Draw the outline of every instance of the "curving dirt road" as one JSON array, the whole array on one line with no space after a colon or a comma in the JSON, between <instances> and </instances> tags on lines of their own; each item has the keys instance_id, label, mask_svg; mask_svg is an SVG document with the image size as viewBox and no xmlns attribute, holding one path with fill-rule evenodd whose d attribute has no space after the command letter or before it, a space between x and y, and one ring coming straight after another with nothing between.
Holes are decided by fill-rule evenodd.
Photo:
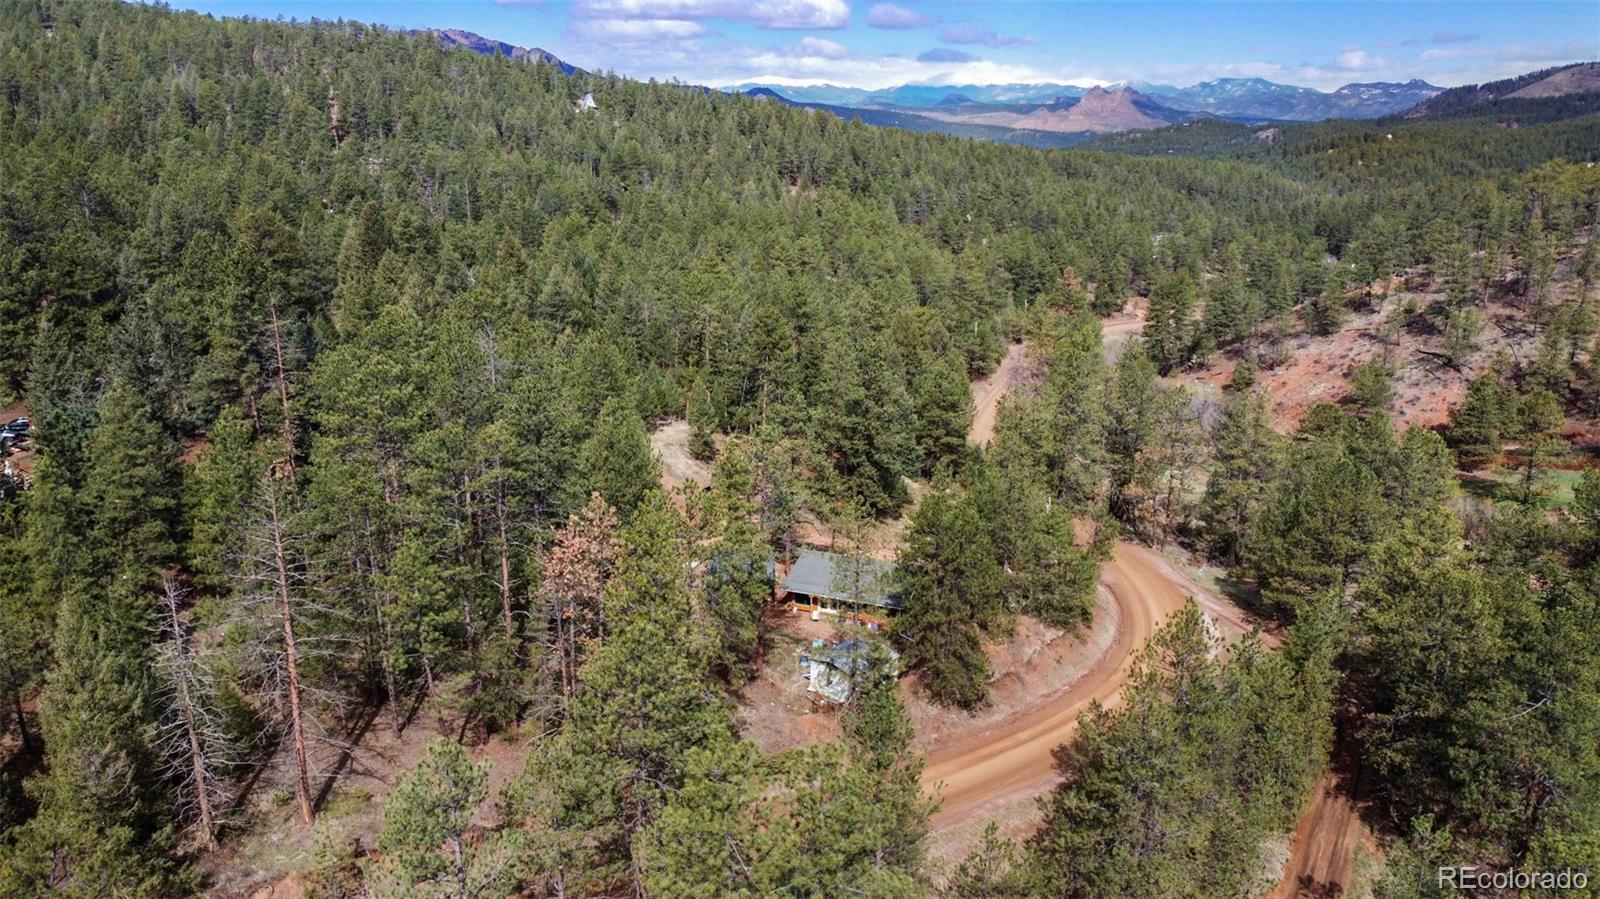
<instances>
[{"instance_id":1,"label":"curving dirt road","mask_svg":"<svg viewBox=\"0 0 1600 899\"><path fill-rule=\"evenodd\" d=\"M1232 604L1218 598L1151 549L1122 542L1101 572L1102 585L1109 591L1119 611L1118 629L1110 646L1091 668L1069 687L994 727L930 747L922 780L924 789L944 800L933 822L936 831L949 833L968 821L993 820L1004 807L1047 791L1057 779L1052 751L1071 737L1079 715L1095 700L1114 708L1142 647L1168 617L1190 596L1225 635L1247 634L1253 627L1248 616ZM1321 782L1297 826L1285 871L1270 899L1342 894L1349 884L1355 845L1371 841L1348 794L1329 776ZM973 385L975 413L969 441L983 445L992 438L999 401L1023 372L1024 346L1014 344L997 372ZM1102 322L1108 358L1114 359L1119 347L1143 330L1143 315L1137 312ZM1269 648L1280 644L1275 634L1260 635Z\"/></svg>"},{"instance_id":2,"label":"curving dirt road","mask_svg":"<svg viewBox=\"0 0 1600 899\"><path fill-rule=\"evenodd\" d=\"M1087 673L1070 687L1006 721L966 740L931 746L922 782L930 793L942 788L943 804L933 823L937 829L949 828L991 812L1017 799L1044 793L1057 779L1053 766L1053 749L1070 738L1079 715L1095 700L1114 707L1140 650L1170 614L1182 607L1186 596L1193 595L1208 614L1228 631L1242 632L1243 615L1223 602L1206 594L1152 550L1130 543L1120 543L1111 560L1102 567L1101 581L1116 601L1120 615L1117 633L1110 647Z\"/></svg>"},{"instance_id":3,"label":"curving dirt road","mask_svg":"<svg viewBox=\"0 0 1600 899\"><path fill-rule=\"evenodd\" d=\"M1117 633L1109 647L1087 672L1072 685L994 727L930 747L922 780L925 791L942 794L943 802L933 826L945 830L979 816L987 816L1017 799L1042 794L1055 782L1053 750L1071 737L1078 717L1094 700L1113 707L1142 648L1167 617L1182 607L1186 597L1193 596L1203 611L1226 633L1241 634L1250 631L1250 621L1237 607L1216 597L1149 548L1122 541L1101 571L1101 584L1110 592L1119 610ZM998 403L1025 370L1025 345L1015 344L994 374L973 384L975 414L968 441L982 445L992 439ZM1107 321L1103 328L1109 349L1142 330L1143 316L1136 313Z\"/></svg>"}]
</instances>

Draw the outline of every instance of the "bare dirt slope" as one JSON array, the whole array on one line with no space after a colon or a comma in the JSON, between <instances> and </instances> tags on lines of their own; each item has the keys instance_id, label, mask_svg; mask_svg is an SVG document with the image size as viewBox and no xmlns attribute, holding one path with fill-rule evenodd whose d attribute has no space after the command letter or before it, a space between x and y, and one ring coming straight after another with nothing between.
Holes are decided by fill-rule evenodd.
<instances>
[{"instance_id":1,"label":"bare dirt slope","mask_svg":"<svg viewBox=\"0 0 1600 899\"><path fill-rule=\"evenodd\" d=\"M1394 396L1387 411L1398 428L1437 427L1446 423L1453 408L1461 402L1472 379L1488 369L1499 352L1527 361L1538 352L1539 330L1531 324L1529 312L1514 295L1514 281L1498 282L1494 299L1479 307L1482 323L1471 351L1454 365L1445 360L1445 340L1439 326L1440 316L1429 316L1428 309L1445 298L1425 274L1412 272L1389 283L1387 295L1361 305L1358 294L1351 295L1357 305L1337 332L1327 335L1296 333L1285 342L1286 359L1258 373L1256 391L1266 398L1275 428L1292 431L1314 404L1344 402L1351 394L1350 377L1355 367L1370 360L1387 359L1394 370ZM1205 368L1175 373L1172 379L1204 395L1230 383L1237 361L1233 354L1217 354ZM1568 278L1550 286L1548 302L1551 306L1572 300L1575 291Z\"/></svg>"},{"instance_id":2,"label":"bare dirt slope","mask_svg":"<svg viewBox=\"0 0 1600 899\"><path fill-rule=\"evenodd\" d=\"M710 469L707 464L695 459L689 451L690 427L686 421L672 420L658 427L650 436L651 447L661 464L662 486L670 492L686 482L692 481L704 487L710 484Z\"/></svg>"}]
</instances>

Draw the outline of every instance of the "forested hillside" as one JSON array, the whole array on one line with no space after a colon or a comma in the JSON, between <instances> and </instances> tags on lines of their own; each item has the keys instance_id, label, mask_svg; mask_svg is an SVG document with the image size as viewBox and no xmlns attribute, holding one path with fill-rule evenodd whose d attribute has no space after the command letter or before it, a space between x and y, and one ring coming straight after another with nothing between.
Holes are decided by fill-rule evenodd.
<instances>
[{"instance_id":1,"label":"forested hillside","mask_svg":"<svg viewBox=\"0 0 1600 899\"><path fill-rule=\"evenodd\" d=\"M109 2L0 2L0 400L32 423L0 496L0 896L243 895L290 875L310 896L1257 895L1277 881L1263 846L1291 829L1335 738L1359 742L1391 860L1384 895L1414 895L1413 868L1438 861L1600 866L1600 633L1594 575L1600 480L1585 473L1568 512L1548 509L1540 479L1594 409L1594 119L1478 133L1470 121L1420 124L1381 142L1354 126L1292 159L1162 159L1033 149L875 128L771 102L486 57L418 35L349 23L219 19ZM987 651L1027 618L1070 633L1091 618L1098 567L1119 537L1184 547L1225 567L1276 634L1223 645L1199 609L1183 610L1150 645L1116 709L1093 708L1058 759L1063 779L1020 844L996 835L967 860L928 858L929 815L906 699L981 709L993 688ZM1295 336L1337 324L1400 274L1437 280L1449 297L1412 324L1442 328L1485 303L1519 303L1534 334L1558 333L1545 360L1505 359L1451 435L1395 429L1375 401L1318 406L1292 435L1276 433L1245 376L1207 418L1177 377L1221 355L1273 366ZM860 635L908 676L862 676L833 740L768 755L738 731L738 691L766 662L774 582L815 523L858 534L904 517L900 617ZM992 444L969 445L970 385L1021 339L1035 376L1001 407ZM1468 506L1455 476L1486 444L1540 454L1517 495ZM648 438L663 419L686 419L710 486L667 493ZM1143 309L1145 336L1107 360L1098 318ZM383 796L346 788L351 772L387 766ZM381 733L405 765L369 750Z\"/></svg>"}]
</instances>

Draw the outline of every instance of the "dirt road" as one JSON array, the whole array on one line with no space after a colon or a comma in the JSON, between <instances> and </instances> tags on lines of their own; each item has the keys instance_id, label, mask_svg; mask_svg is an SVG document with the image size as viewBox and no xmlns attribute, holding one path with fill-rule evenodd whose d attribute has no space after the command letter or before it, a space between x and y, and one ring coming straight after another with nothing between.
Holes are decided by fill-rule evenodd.
<instances>
[{"instance_id":1,"label":"dirt road","mask_svg":"<svg viewBox=\"0 0 1600 899\"><path fill-rule=\"evenodd\" d=\"M972 388L975 409L972 423L967 441L985 446L993 437L999 404L1004 395L1013 387L1025 369L1025 344L1019 343L1010 346L1006 355L994 373L973 383Z\"/></svg>"},{"instance_id":2,"label":"dirt road","mask_svg":"<svg viewBox=\"0 0 1600 899\"><path fill-rule=\"evenodd\" d=\"M1087 672L1067 688L1006 720L930 747L922 784L931 792L942 788L943 803L934 827L945 830L979 816L990 815L1018 799L1043 793L1055 780L1052 751L1072 735L1078 715L1094 701L1113 706L1140 650L1166 618L1192 596L1219 627L1234 634L1247 632L1250 626L1240 610L1212 595L1149 548L1120 542L1111 561L1102 567L1101 579L1119 609L1118 629L1109 647ZM994 373L972 385L976 410L968 441L983 445L992 439L999 402L1025 371L1025 346L1016 343ZM1105 322L1107 342L1125 340L1142 327L1142 316L1135 314Z\"/></svg>"},{"instance_id":3,"label":"dirt road","mask_svg":"<svg viewBox=\"0 0 1600 899\"><path fill-rule=\"evenodd\" d=\"M1140 650L1166 618L1182 606L1185 596L1197 593L1197 599L1225 631L1240 632L1238 611L1219 617L1212 610L1226 605L1175 573L1171 565L1150 549L1123 542L1102 570L1102 580L1120 609L1119 630L1107 651L1086 674L1068 688L996 726L930 749L922 783L931 792L942 786L943 804L934 822L936 829L950 828L1025 797L1044 793L1055 781L1052 751L1072 735L1078 715L1094 700L1114 707Z\"/></svg>"},{"instance_id":4,"label":"dirt road","mask_svg":"<svg viewBox=\"0 0 1600 899\"><path fill-rule=\"evenodd\" d=\"M1356 846L1369 839L1355 804L1333 775L1329 773L1318 783L1311 803L1298 821L1293 838L1291 853L1279 884L1269 895L1269 899L1296 899L1300 897L1334 897L1346 895L1349 890Z\"/></svg>"}]
</instances>

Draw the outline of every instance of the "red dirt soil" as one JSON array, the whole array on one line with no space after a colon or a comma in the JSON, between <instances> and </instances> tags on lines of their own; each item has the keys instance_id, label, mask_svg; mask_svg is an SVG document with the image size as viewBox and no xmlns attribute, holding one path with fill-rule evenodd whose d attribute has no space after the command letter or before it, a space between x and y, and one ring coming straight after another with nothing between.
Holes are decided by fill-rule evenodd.
<instances>
[{"instance_id":1,"label":"red dirt soil","mask_svg":"<svg viewBox=\"0 0 1600 899\"><path fill-rule=\"evenodd\" d=\"M967 441L985 446L993 437L1000 400L1018 383L1026 371L1025 344L1020 343L1011 345L998 368L988 376L973 382L974 415Z\"/></svg>"},{"instance_id":2,"label":"red dirt soil","mask_svg":"<svg viewBox=\"0 0 1600 899\"><path fill-rule=\"evenodd\" d=\"M931 746L922 782L931 793L942 787L943 803L934 821L935 829L949 828L990 813L1019 798L1042 794L1058 779L1053 764L1053 750L1072 736L1079 715L1095 701L1114 707L1141 648L1168 617L1183 606L1186 596L1195 595L1208 615L1227 604L1202 592L1194 593L1192 580L1169 578L1173 567L1150 549L1122 542L1102 571L1103 582L1117 603L1118 625L1113 642L1087 673L1072 685L998 725ZM1239 632L1234 622L1243 618L1235 609L1219 621L1228 631Z\"/></svg>"},{"instance_id":3,"label":"red dirt soil","mask_svg":"<svg viewBox=\"0 0 1600 899\"><path fill-rule=\"evenodd\" d=\"M1290 857L1278 886L1269 894L1269 899L1324 899L1347 895L1350 889L1355 850L1358 845L1373 846L1373 838L1362 822L1355 803L1333 774L1327 774L1318 782L1310 804L1297 822Z\"/></svg>"}]
</instances>

